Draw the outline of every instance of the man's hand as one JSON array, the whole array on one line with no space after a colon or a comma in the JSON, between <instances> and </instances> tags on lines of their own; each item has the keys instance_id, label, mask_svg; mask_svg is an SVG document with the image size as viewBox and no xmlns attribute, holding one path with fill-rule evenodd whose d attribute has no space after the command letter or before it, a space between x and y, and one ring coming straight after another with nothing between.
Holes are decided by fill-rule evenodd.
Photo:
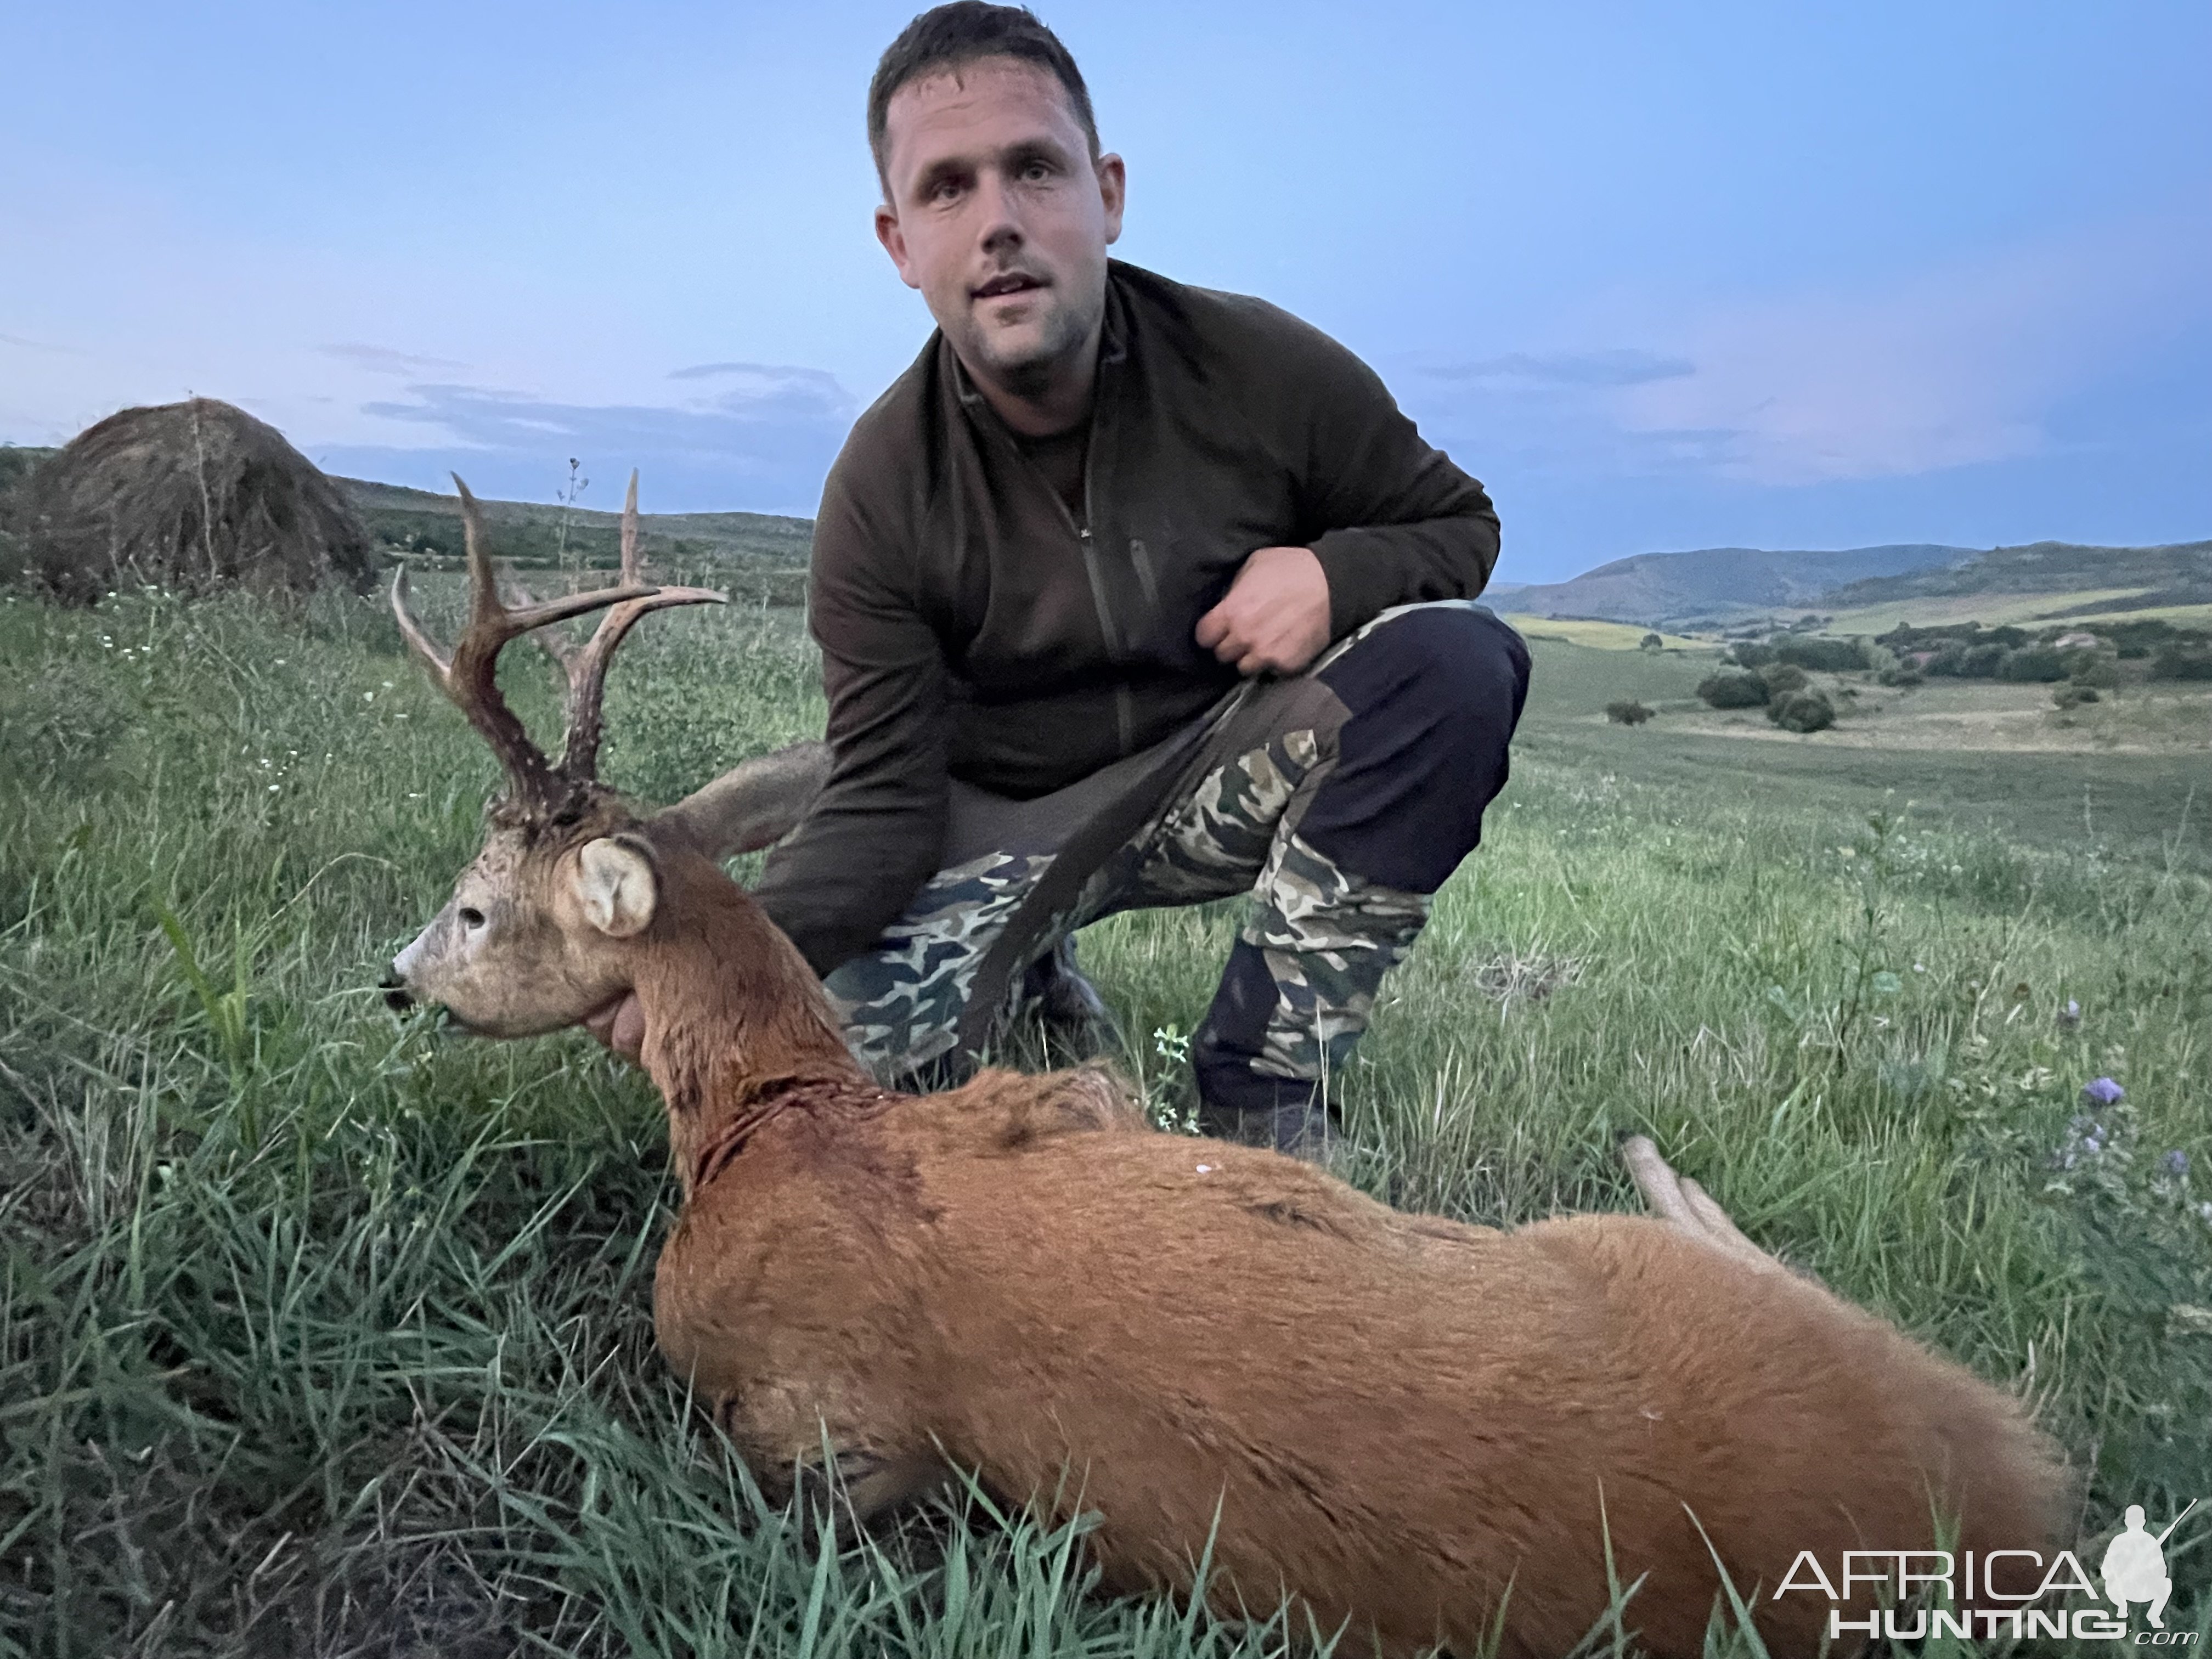
<instances>
[{"instance_id":1,"label":"man's hand","mask_svg":"<svg viewBox=\"0 0 2212 1659\"><path fill-rule=\"evenodd\" d=\"M1222 601L1200 618L1195 631L1196 642L1246 677L1265 672L1291 674L1304 669L1328 643L1331 620L1330 597L1326 573L1311 549L1297 546L1263 546L1249 556Z\"/></svg>"},{"instance_id":2,"label":"man's hand","mask_svg":"<svg viewBox=\"0 0 2212 1659\"><path fill-rule=\"evenodd\" d=\"M583 1028L616 1054L635 1064L639 1061L646 1028L641 1003L634 993L629 993L582 1020Z\"/></svg>"}]
</instances>

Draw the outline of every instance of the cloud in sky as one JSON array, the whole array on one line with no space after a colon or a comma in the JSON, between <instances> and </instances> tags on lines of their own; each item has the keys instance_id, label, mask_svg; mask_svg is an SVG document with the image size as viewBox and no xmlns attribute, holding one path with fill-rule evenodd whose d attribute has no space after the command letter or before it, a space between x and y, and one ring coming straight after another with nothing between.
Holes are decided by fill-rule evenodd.
<instances>
[{"instance_id":1,"label":"cloud in sky","mask_svg":"<svg viewBox=\"0 0 2212 1659\"><path fill-rule=\"evenodd\" d=\"M2051 417L2059 404L2113 368L2207 328L2212 305L2200 284L2212 247L2203 230L2172 223L2115 227L2106 238L2008 250L1850 293L1808 291L1718 308L1691 319L1674 343L1699 365L1696 376L1622 386L1607 410L1622 431L1658 440L1680 434L1689 461L1746 483L1787 487L1848 479L1912 476L2057 452Z\"/></svg>"},{"instance_id":2,"label":"cloud in sky","mask_svg":"<svg viewBox=\"0 0 2212 1659\"><path fill-rule=\"evenodd\" d=\"M1468 361L1416 362L1402 379L1408 407L1480 467L1576 471L1592 480L1668 475L1771 489L1913 477L2064 453L2057 412L2119 368L2212 335L2212 297L2198 278L2212 264L2212 235L2172 221L2148 220L2051 245L2020 246L1842 290L1809 288L1613 322L1610 328L1646 337L1644 345L1515 352Z\"/></svg>"},{"instance_id":3,"label":"cloud in sky","mask_svg":"<svg viewBox=\"0 0 2212 1659\"><path fill-rule=\"evenodd\" d=\"M694 365L671 371L666 378L681 380L738 376L753 384L806 381L824 386L838 397L844 395L835 378L821 371L800 368L743 362L717 362Z\"/></svg>"},{"instance_id":4,"label":"cloud in sky","mask_svg":"<svg viewBox=\"0 0 2212 1659\"><path fill-rule=\"evenodd\" d=\"M562 402L495 388L438 382L410 385L406 400L379 399L362 404L362 414L424 429L422 444L340 447L329 452L328 465L385 477L434 477L448 465L460 470L479 490L535 499L545 496L570 455L610 477L635 464L647 469L643 483L656 511L709 509L739 502L764 510L811 515L823 477L854 414L854 402L835 377L817 369L784 365L722 364L700 367L732 382L707 397L676 404ZM677 378L710 378L696 371L678 371Z\"/></svg>"},{"instance_id":5,"label":"cloud in sky","mask_svg":"<svg viewBox=\"0 0 2212 1659\"><path fill-rule=\"evenodd\" d=\"M323 355L373 372L404 376L465 368L460 362L441 357L413 355L385 347L360 343L326 343L317 349Z\"/></svg>"},{"instance_id":6,"label":"cloud in sky","mask_svg":"<svg viewBox=\"0 0 2212 1659\"><path fill-rule=\"evenodd\" d=\"M31 351L81 356L84 354L74 348L23 337L10 334L0 333L0 344Z\"/></svg>"},{"instance_id":7,"label":"cloud in sky","mask_svg":"<svg viewBox=\"0 0 2212 1659\"><path fill-rule=\"evenodd\" d=\"M1466 363L1448 362L1425 367L1420 372L1439 380L1520 381L1534 385L1583 387L1629 386L1694 374L1697 366L1686 359L1627 348L1581 351L1514 352Z\"/></svg>"}]
</instances>

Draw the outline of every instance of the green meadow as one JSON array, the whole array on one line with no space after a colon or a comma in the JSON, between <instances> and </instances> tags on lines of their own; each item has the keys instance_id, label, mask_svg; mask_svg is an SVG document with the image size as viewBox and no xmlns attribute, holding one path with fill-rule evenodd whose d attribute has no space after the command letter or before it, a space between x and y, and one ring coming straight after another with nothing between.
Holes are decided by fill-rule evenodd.
<instances>
[{"instance_id":1,"label":"green meadow","mask_svg":"<svg viewBox=\"0 0 2212 1659\"><path fill-rule=\"evenodd\" d=\"M1259 1655L1287 1651L1297 1632L1087 1594L1078 1529L1045 1533L973 1496L860 1538L830 1517L766 1508L653 1353L649 1279L672 1195L658 1097L580 1035L504 1046L451 1040L385 1009L374 981L475 850L491 758L410 662L379 603L328 596L297 610L136 594L82 612L0 602L0 1655ZM1763 1244L2018 1394L2064 1446L2081 1479L2077 1549L2092 1567L2129 1503L2157 1528L2212 1483L2212 874L2202 748L1944 749L1748 738L1698 726L1692 689L1711 657L1543 642L1511 785L1382 1005L1344 1094L1339 1170L1398 1206L1505 1225L1567 1210L1637 1206L1614 1145L1643 1129ZM820 729L814 669L793 611L738 607L653 617L628 647L608 699L610 777L644 799L666 799L742 757ZM1169 1119L1190 1103L1173 1056L1205 1007L1237 918L1225 905L1101 923L1082 951L1127 1034L1122 1063ZM2201 1509L2169 1542L2175 1631L2212 1628L2212 1522ZM556 706L544 663L517 652L506 679L542 732ZM1633 1650L1633 1595L1587 1645ZM1635 730L1605 724L1605 702L1634 696L1662 711ZM1723 1616L1712 1651L1757 1650ZM2082 1097L2098 1078L2125 1090L2110 1106Z\"/></svg>"}]
</instances>

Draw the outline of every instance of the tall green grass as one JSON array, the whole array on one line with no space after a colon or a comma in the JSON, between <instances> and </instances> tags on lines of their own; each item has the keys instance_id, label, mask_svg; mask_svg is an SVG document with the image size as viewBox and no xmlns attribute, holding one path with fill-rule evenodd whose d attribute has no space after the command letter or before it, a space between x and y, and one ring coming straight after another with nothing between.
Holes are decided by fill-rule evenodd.
<instances>
[{"instance_id":1,"label":"tall green grass","mask_svg":"<svg viewBox=\"0 0 2212 1659\"><path fill-rule=\"evenodd\" d=\"M475 849L491 761L411 665L375 605L327 599L299 611L132 595L77 613L0 603L0 1653L1254 1654L1283 1651L1296 1632L1084 1595L1079 1540L968 1499L866 1538L763 1504L653 1354L649 1270L670 1213L661 1119L650 1086L579 1037L503 1046L443 1042L383 1009L373 981ZM1492 1223L1634 1202L1613 1151L1620 1132L1646 1128L1761 1241L2029 1398L2085 1474L2082 1533L2098 1548L2129 1501L2162 1518L2212 1487L2211 896L2191 873L1956 830L1899 800L1875 818L1638 774L1632 748L1590 758L1537 743L1346 1076L1341 1169L1397 1204ZM738 610L657 618L627 650L609 697L611 777L648 799L670 799L736 757L820 728L811 662L790 612ZM1167 1058L1204 1008L1236 915L1223 907L1112 920L1085 935L1085 960L1131 1034L1125 1063L1166 1108L1188 1087ZM2176 1629L2212 1622L2212 1560L2193 1522L2172 1541ZM531 719L553 718L550 678L525 655L507 678ZM2099 1075L2124 1085L2125 1102L2090 1114L2078 1091ZM1583 653L1547 647L1538 669L1559 680ZM1633 1597L1596 1645L1632 1640Z\"/></svg>"}]
</instances>

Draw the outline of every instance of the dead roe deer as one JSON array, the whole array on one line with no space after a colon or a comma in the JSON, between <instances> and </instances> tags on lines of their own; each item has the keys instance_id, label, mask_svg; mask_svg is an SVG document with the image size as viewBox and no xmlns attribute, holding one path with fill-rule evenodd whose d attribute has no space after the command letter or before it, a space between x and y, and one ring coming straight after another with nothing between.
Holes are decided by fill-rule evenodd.
<instances>
[{"instance_id":1,"label":"dead roe deer","mask_svg":"<svg viewBox=\"0 0 2212 1659\"><path fill-rule=\"evenodd\" d=\"M1502 1606L1503 1652L1563 1654L1607 1607L1607 1540L1643 1642L1661 1655L1698 1654L1724 1564L1778 1651L1814 1652L1831 1606L1816 1594L1770 1599L1799 1552L1932 1547L1936 1512L1960 1520L1960 1549L2047 1547L2063 1482L2056 1455L2010 1397L1765 1255L1641 1139L1627 1157L1656 1218L1589 1214L1502 1231L1395 1212L1316 1168L1267 1152L1152 1131L1106 1073L983 1073L964 1087L924 1097L884 1092L853 1060L815 976L717 860L776 838L800 817L827 764L818 744L750 762L672 809L641 813L593 780L601 690L613 645L646 609L719 597L639 580L633 492L621 586L536 605L501 602L477 507L464 489L473 614L449 659L410 619L403 572L393 602L410 643L504 762L508 787L449 903L393 963L394 1000L438 1004L477 1033L514 1038L571 1027L634 990L646 1017L641 1060L665 1096L683 1212L657 1267L658 1342L772 1492L829 1449L854 1507L865 1515L928 1489L957 1464L998 1495L1056 1516L1097 1510L1090 1546L1109 1589L1188 1590L1211 1537L1214 1606L1273 1609L1287 1593L1357 1651L1475 1650ZM494 688L494 659L509 639L599 605L615 607L570 666L569 736L562 763L549 763Z\"/></svg>"}]
</instances>

